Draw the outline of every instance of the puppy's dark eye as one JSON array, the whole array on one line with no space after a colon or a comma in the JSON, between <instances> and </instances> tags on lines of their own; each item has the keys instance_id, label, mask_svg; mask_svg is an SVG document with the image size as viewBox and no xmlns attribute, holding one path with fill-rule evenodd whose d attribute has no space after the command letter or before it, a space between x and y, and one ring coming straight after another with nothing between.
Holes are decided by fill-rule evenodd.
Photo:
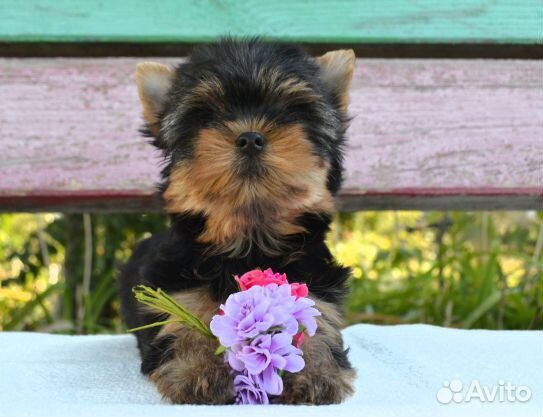
<instances>
[{"instance_id":1,"label":"puppy's dark eye","mask_svg":"<svg viewBox=\"0 0 543 417\"><path fill-rule=\"evenodd\" d=\"M298 119L294 113L290 112L286 111L288 112L283 112L275 118L276 123L277 123L281 125L290 125L295 123L300 120Z\"/></svg>"},{"instance_id":2,"label":"puppy's dark eye","mask_svg":"<svg viewBox=\"0 0 543 417\"><path fill-rule=\"evenodd\" d=\"M184 113L182 117L185 123L189 123L194 126L206 127L215 121L216 117L216 113L210 108L206 106L194 106L187 109Z\"/></svg>"}]
</instances>

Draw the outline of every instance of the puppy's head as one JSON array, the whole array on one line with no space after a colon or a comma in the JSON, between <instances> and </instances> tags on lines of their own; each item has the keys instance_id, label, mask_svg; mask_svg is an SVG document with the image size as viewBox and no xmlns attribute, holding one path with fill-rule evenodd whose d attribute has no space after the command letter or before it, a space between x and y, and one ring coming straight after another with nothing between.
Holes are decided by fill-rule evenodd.
<instances>
[{"instance_id":1,"label":"puppy's head","mask_svg":"<svg viewBox=\"0 0 543 417\"><path fill-rule=\"evenodd\" d=\"M318 58L312 58L296 47L261 42L256 40L240 41L226 39L214 44L197 47L188 61L175 68L148 62L137 65L137 80L147 133L154 137L153 144L163 151L167 161L162 189L167 211L172 214L190 214L205 217L205 228L198 240L214 246L216 250L236 255L256 244L265 254L280 254L282 239L305 230L296 221L305 213L330 213L333 209L332 196L339 190L342 178L342 149L347 118L348 92L354 66L354 52L345 50L330 52Z\"/></svg>"}]
</instances>

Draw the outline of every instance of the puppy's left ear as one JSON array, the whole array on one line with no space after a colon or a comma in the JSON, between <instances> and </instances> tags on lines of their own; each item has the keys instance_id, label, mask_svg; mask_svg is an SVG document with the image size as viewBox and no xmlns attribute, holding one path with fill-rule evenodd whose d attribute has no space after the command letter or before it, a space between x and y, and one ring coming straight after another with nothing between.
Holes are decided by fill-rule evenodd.
<instances>
[{"instance_id":1,"label":"puppy's left ear","mask_svg":"<svg viewBox=\"0 0 543 417\"><path fill-rule=\"evenodd\" d=\"M338 98L340 107L342 111L346 111L349 103L349 92L354 70L355 62L355 55L353 49L349 50L341 50L331 51L317 58L316 63L320 66L319 77L323 82Z\"/></svg>"},{"instance_id":2,"label":"puppy's left ear","mask_svg":"<svg viewBox=\"0 0 543 417\"><path fill-rule=\"evenodd\" d=\"M167 99L168 94L174 78L174 70L165 65L153 62L144 62L137 65L136 72L136 79L140 101L143 108L143 116L148 125L153 135L157 136L160 128L158 116L163 109Z\"/></svg>"}]
</instances>

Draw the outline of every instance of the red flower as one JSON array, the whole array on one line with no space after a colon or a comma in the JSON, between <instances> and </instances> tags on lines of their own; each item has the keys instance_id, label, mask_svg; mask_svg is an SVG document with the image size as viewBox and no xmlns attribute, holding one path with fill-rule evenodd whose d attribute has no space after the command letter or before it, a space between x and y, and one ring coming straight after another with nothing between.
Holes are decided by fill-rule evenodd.
<instances>
[{"instance_id":1,"label":"red flower","mask_svg":"<svg viewBox=\"0 0 543 417\"><path fill-rule=\"evenodd\" d=\"M296 299L304 297L307 297L308 293L308 288L306 284L295 283L291 283L291 294L295 296L297 298Z\"/></svg>"},{"instance_id":2,"label":"red flower","mask_svg":"<svg viewBox=\"0 0 543 417\"><path fill-rule=\"evenodd\" d=\"M248 272L244 274L240 277L234 276L235 279L238 283L242 291L248 290L250 288L254 286L265 286L269 284L275 284L279 285L288 284L286 274L275 273L269 268L264 271L257 269Z\"/></svg>"}]
</instances>

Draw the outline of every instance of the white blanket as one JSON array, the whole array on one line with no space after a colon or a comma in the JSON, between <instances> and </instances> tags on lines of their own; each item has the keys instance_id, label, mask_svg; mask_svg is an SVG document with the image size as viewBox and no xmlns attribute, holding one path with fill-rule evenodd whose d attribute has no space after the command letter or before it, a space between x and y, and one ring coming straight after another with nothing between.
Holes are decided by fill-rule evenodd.
<instances>
[{"instance_id":1,"label":"white blanket","mask_svg":"<svg viewBox=\"0 0 543 417\"><path fill-rule=\"evenodd\" d=\"M170 416L181 417L246 416L257 417L380 416L486 416L543 417L543 332L459 330L420 325L391 326L355 325L344 330L345 343L350 347L350 358L357 369L356 394L344 404L331 406L175 406L163 402L152 384L139 373L139 356L133 335L65 336L30 333L0 333L0 417L57 417L70 416L109 417ZM447 383L456 391L456 398L449 388L443 386Z\"/></svg>"}]
</instances>

